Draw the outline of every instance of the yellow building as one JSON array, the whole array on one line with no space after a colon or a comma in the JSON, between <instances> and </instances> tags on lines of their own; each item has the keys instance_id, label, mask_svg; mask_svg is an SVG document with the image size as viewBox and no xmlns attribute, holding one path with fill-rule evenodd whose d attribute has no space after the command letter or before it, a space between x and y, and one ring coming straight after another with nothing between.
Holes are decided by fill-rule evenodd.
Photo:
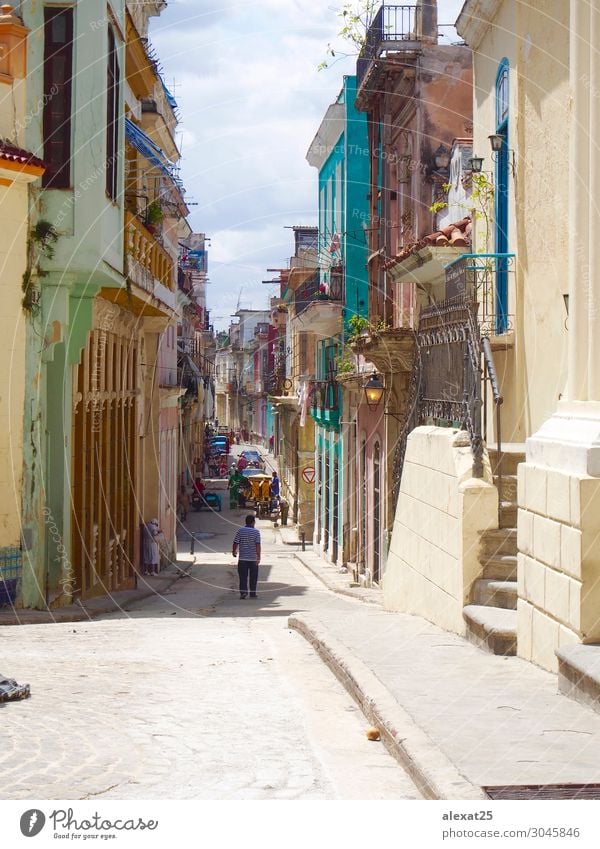
<instances>
[{"instance_id":1,"label":"yellow building","mask_svg":"<svg viewBox=\"0 0 600 849\"><path fill-rule=\"evenodd\" d=\"M595 4L554 0L516 4L500 0L467 0L456 25L474 53L475 86L474 140L476 153L483 158L495 187L492 233L497 251L499 229L506 229L500 241L514 255L514 274L509 277L506 299L507 322L503 338L492 339L504 401L502 416L503 440L526 444L518 470L518 601L513 615L518 655L551 670L560 670L562 690L597 704L598 684L593 668L597 649L591 645L600 639L600 459L600 390L597 253L598 193L600 187L596 143L600 130L598 91L600 87L600 11ZM486 250L481 226L478 251Z\"/></svg>"},{"instance_id":2,"label":"yellow building","mask_svg":"<svg viewBox=\"0 0 600 849\"><path fill-rule=\"evenodd\" d=\"M2 7L0 14L0 140L0 257L0 325L5 359L0 370L0 605L16 601L20 593L23 551L29 543L22 533L22 509L26 337L27 317L35 305L26 301L28 295L24 291L24 276L33 259L28 251L29 227L28 186L39 179L44 171L43 163L23 147L26 110L26 51L29 32L7 7Z\"/></svg>"}]
</instances>

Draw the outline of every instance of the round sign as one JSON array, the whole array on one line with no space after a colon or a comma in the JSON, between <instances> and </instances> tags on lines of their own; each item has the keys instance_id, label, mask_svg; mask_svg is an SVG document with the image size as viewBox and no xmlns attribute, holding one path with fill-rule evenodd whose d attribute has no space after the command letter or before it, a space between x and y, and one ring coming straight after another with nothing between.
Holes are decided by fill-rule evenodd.
<instances>
[{"instance_id":1,"label":"round sign","mask_svg":"<svg viewBox=\"0 0 600 849\"><path fill-rule=\"evenodd\" d=\"M315 479L315 468L311 466L308 466L303 469L302 473L302 477L305 482L309 484L313 484Z\"/></svg>"}]
</instances>

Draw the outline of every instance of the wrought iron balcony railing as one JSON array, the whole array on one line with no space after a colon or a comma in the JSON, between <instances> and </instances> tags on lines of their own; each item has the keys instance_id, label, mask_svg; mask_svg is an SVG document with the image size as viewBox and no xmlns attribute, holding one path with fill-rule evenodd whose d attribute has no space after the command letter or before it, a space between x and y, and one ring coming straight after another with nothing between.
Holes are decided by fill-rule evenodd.
<instances>
[{"instance_id":1,"label":"wrought iron balcony railing","mask_svg":"<svg viewBox=\"0 0 600 849\"><path fill-rule=\"evenodd\" d=\"M343 268L341 266L330 269L330 282L327 283L323 281L320 271L316 270L314 274L295 292L294 298L296 315L300 314L307 309L310 304L321 301L326 302L339 302L343 301Z\"/></svg>"},{"instance_id":2,"label":"wrought iron balcony railing","mask_svg":"<svg viewBox=\"0 0 600 849\"><path fill-rule=\"evenodd\" d=\"M417 41L421 38L422 27L420 19L422 12L422 7L414 4L406 5L392 5L384 4L377 12L367 31L364 44L357 61L357 89L361 86L363 80L371 63L379 54L382 43L387 42L400 42Z\"/></svg>"},{"instance_id":3,"label":"wrought iron balcony railing","mask_svg":"<svg viewBox=\"0 0 600 849\"><path fill-rule=\"evenodd\" d=\"M311 414L317 423L328 425L338 425L341 411L341 388L333 376L327 380L319 380L311 381L310 390L310 398Z\"/></svg>"},{"instance_id":4,"label":"wrought iron balcony railing","mask_svg":"<svg viewBox=\"0 0 600 849\"><path fill-rule=\"evenodd\" d=\"M481 336L486 337L503 334L513 329L513 316L508 312L509 276L514 273L516 255L507 253L464 254L446 267L446 300L466 299L475 302L475 314Z\"/></svg>"}]
</instances>

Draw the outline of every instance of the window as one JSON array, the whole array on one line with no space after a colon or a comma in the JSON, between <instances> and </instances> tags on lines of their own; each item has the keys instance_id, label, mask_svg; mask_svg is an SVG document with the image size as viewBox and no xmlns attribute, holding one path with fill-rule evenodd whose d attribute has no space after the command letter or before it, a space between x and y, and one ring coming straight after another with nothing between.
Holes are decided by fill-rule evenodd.
<instances>
[{"instance_id":1,"label":"window","mask_svg":"<svg viewBox=\"0 0 600 849\"><path fill-rule=\"evenodd\" d=\"M496 133L502 137L502 145L496 159L495 170L495 249L498 254L507 254L509 245L508 233L509 223L509 161L508 144L509 122L509 61L505 58L500 62L496 78ZM496 293L496 314L495 329L497 334L505 333L508 328L508 276L507 259L503 256L497 258Z\"/></svg>"},{"instance_id":2,"label":"window","mask_svg":"<svg viewBox=\"0 0 600 849\"><path fill-rule=\"evenodd\" d=\"M118 191L118 169L117 165L119 154L119 101L120 73L116 45L113 30L109 26L108 33L108 56L107 79L107 137L106 160L106 192L109 198L116 202Z\"/></svg>"},{"instance_id":3,"label":"window","mask_svg":"<svg viewBox=\"0 0 600 849\"><path fill-rule=\"evenodd\" d=\"M509 104L508 98L509 94L509 64L507 59L503 59L500 64L497 75L496 90L496 122L497 126L503 123L508 118Z\"/></svg>"},{"instance_id":4,"label":"window","mask_svg":"<svg viewBox=\"0 0 600 849\"><path fill-rule=\"evenodd\" d=\"M73 32L73 8L45 8L44 13L44 101L43 120L44 157L47 167L41 183L47 188L68 188L71 184L71 118L72 96Z\"/></svg>"}]
</instances>

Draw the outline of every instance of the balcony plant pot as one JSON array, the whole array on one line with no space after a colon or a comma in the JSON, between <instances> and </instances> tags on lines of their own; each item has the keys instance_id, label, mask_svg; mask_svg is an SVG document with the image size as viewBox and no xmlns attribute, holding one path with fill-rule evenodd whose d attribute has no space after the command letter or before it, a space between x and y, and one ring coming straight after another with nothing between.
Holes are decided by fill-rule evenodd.
<instances>
[{"instance_id":1,"label":"balcony plant pot","mask_svg":"<svg viewBox=\"0 0 600 849\"><path fill-rule=\"evenodd\" d=\"M153 201L148 206L146 210L146 227L151 233L155 235L160 232L160 231L164 216L161 206L158 201Z\"/></svg>"}]
</instances>

